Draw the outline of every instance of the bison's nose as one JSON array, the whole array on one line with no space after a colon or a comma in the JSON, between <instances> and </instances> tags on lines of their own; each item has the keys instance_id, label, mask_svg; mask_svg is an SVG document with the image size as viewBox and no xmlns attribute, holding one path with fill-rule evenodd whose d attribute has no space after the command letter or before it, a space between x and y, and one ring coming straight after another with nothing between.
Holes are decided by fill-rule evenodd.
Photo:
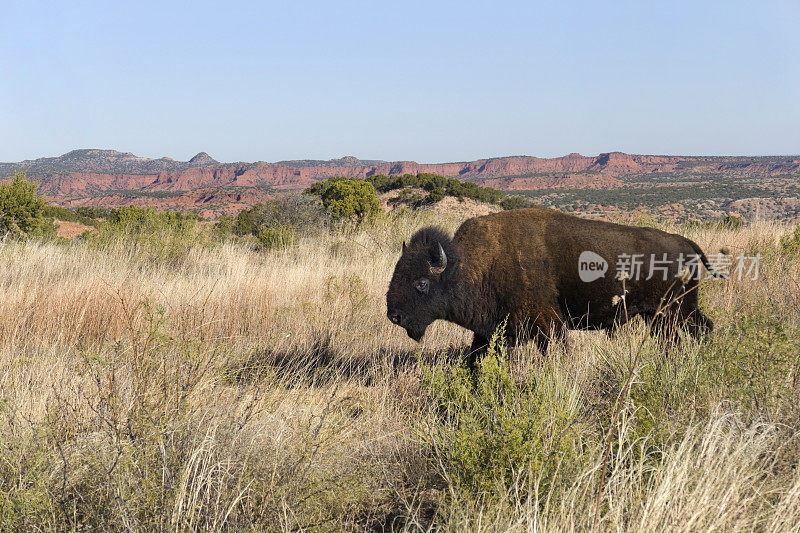
<instances>
[{"instance_id":1,"label":"bison's nose","mask_svg":"<svg viewBox=\"0 0 800 533\"><path fill-rule=\"evenodd\" d=\"M401 325L402 319L402 314L398 311L390 311L386 314L391 322L398 325Z\"/></svg>"}]
</instances>

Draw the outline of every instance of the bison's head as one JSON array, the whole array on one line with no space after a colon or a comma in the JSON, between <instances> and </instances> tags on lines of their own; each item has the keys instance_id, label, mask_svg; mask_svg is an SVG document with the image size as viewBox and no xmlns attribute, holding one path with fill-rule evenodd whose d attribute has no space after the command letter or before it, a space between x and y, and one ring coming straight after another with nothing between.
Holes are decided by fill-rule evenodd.
<instances>
[{"instance_id":1,"label":"bison's head","mask_svg":"<svg viewBox=\"0 0 800 533\"><path fill-rule=\"evenodd\" d=\"M452 271L456 258L452 249L451 240L443 231L436 228L426 228L417 232L411 239L408 245L403 243L402 254L397 263L387 294L387 316L394 323L406 329L409 336L417 342L421 339L430 323L439 318L444 318L448 307L448 274Z\"/></svg>"}]
</instances>

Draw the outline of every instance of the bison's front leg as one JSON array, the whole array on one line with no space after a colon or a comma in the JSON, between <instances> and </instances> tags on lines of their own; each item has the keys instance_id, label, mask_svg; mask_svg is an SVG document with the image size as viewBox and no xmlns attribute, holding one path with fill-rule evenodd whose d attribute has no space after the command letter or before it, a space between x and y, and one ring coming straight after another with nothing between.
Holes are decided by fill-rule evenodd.
<instances>
[{"instance_id":1,"label":"bison's front leg","mask_svg":"<svg viewBox=\"0 0 800 533\"><path fill-rule=\"evenodd\" d=\"M551 339L551 335L546 331L542 329L537 329L534 334L533 337L534 342L540 352L542 356L546 356L548 348L550 344Z\"/></svg>"},{"instance_id":2,"label":"bison's front leg","mask_svg":"<svg viewBox=\"0 0 800 533\"><path fill-rule=\"evenodd\" d=\"M468 369L473 372L475 371L478 357L484 353L488 347L489 343L487 338L477 333L474 333L473 340L466 360Z\"/></svg>"}]
</instances>

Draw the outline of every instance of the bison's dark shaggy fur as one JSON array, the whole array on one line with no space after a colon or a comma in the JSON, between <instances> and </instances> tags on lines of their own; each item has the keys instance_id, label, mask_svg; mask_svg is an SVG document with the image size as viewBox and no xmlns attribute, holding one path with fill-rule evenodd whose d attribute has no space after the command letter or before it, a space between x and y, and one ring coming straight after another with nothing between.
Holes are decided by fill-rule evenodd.
<instances>
[{"instance_id":1,"label":"bison's dark shaggy fur","mask_svg":"<svg viewBox=\"0 0 800 533\"><path fill-rule=\"evenodd\" d=\"M419 342L430 323L438 319L448 320L474 332L471 363L499 325L507 319L507 333L510 341L532 337L543 352L553 332L560 334L566 329L611 329L626 319L640 314L650 319L658 313L662 323L679 322L694 336L713 328L713 324L698 308L697 289L700 267L691 261L700 259L715 276L700 248L687 238L651 228L642 228L584 219L549 210L529 209L504 212L470 219L462 224L452 239L442 230L430 227L418 231L404 247L387 292L387 314L391 321L405 328L411 338ZM605 275L593 281L582 281L579 275L579 258L584 251L591 251L604 259L609 266ZM643 257L638 280L635 271L628 277L617 273L619 257Z\"/></svg>"}]
</instances>

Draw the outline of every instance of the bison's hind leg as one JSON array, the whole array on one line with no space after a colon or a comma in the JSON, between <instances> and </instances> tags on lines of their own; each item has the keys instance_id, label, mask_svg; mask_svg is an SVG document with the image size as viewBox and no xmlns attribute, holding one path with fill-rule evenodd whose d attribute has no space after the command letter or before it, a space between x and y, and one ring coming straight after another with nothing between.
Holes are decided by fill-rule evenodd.
<instances>
[{"instance_id":1,"label":"bison's hind leg","mask_svg":"<svg viewBox=\"0 0 800 533\"><path fill-rule=\"evenodd\" d=\"M696 309L691 312L683 316L683 324L689 333L693 338L697 339L703 335L712 332L714 327L713 321L705 315L698 309Z\"/></svg>"},{"instance_id":2,"label":"bison's hind leg","mask_svg":"<svg viewBox=\"0 0 800 533\"><path fill-rule=\"evenodd\" d=\"M675 303L680 324L695 340L704 334L709 333L713 330L714 325L712 320L702 313L699 307L698 286L698 281L695 279L689 281L684 290L682 297L678 298Z\"/></svg>"},{"instance_id":3,"label":"bison's hind leg","mask_svg":"<svg viewBox=\"0 0 800 533\"><path fill-rule=\"evenodd\" d=\"M680 339L679 329L681 320L678 312L674 309L667 308L657 312L644 312L640 314L648 326L648 330L650 335L666 345L678 343Z\"/></svg>"},{"instance_id":4,"label":"bison's hind leg","mask_svg":"<svg viewBox=\"0 0 800 533\"><path fill-rule=\"evenodd\" d=\"M698 339L703 335L711 332L714 326L713 321L705 315L698 309L690 310L669 308L657 314L642 314L648 323L652 322L650 329L650 334L660 340L672 344L680 343L680 330L683 329L694 339Z\"/></svg>"}]
</instances>

